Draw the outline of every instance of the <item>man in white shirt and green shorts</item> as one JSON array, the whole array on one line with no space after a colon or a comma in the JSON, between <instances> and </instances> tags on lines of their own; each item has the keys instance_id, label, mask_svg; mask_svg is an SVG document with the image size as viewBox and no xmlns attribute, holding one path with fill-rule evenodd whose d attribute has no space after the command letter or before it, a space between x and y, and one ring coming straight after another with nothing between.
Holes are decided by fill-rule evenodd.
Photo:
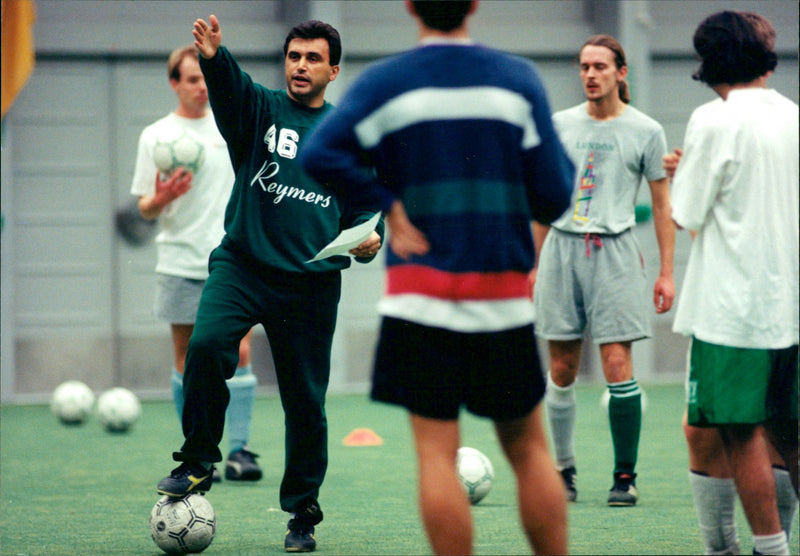
<instances>
[{"instance_id":1,"label":"man in white shirt and green shorts","mask_svg":"<svg viewBox=\"0 0 800 556\"><path fill-rule=\"evenodd\" d=\"M754 554L789 554L788 539L779 517L775 477L765 435L785 462L796 495L798 484L798 340L800 336L800 219L798 215L800 176L797 105L765 85L778 60L768 33L761 33L748 14L726 11L709 16L697 27L693 43L702 63L694 78L709 85L723 100L698 107L687 125L683 156L675 174L673 219L678 226L696 233L673 329L692 338L687 379L688 425L718 430L741 504L753 534Z\"/></svg>"}]
</instances>

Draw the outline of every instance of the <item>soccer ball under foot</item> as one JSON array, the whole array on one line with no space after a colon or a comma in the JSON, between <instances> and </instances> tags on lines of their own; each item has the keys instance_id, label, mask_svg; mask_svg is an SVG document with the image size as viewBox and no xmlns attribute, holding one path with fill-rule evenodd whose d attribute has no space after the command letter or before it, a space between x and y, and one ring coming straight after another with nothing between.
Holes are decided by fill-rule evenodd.
<instances>
[{"instance_id":1,"label":"soccer ball under foot","mask_svg":"<svg viewBox=\"0 0 800 556\"><path fill-rule=\"evenodd\" d=\"M167 554L175 554L200 553L210 545L216 535L216 521L215 512L209 501L203 496L199 494L190 494L182 498L161 497L152 509L149 520L151 536L158 547Z\"/></svg>"}]
</instances>

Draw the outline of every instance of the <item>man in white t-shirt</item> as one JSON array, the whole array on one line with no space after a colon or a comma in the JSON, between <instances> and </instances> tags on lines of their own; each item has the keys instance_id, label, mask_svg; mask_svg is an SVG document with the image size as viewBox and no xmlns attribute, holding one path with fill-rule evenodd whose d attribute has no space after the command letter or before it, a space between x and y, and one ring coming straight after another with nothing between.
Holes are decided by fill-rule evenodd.
<instances>
[{"instance_id":1,"label":"man in white t-shirt","mask_svg":"<svg viewBox=\"0 0 800 556\"><path fill-rule=\"evenodd\" d=\"M723 99L696 108L687 127L683 156L675 174L673 193L673 221L695 235L673 330L692 337L687 380L687 425L718 430L740 501L753 533L754 553L789 554L788 539L781 525L776 498L776 485L765 435L782 457L797 495L798 444L798 322L800 318L798 283L799 220L798 106L765 85L777 61L772 44L746 14L726 11L709 16L696 30L693 44L703 63L694 78L706 83ZM706 511L698 504L701 527Z\"/></svg>"},{"instance_id":2,"label":"man in white t-shirt","mask_svg":"<svg viewBox=\"0 0 800 556\"><path fill-rule=\"evenodd\" d=\"M224 212L233 186L234 176L225 141L220 134L208 105L208 91L199 65L197 50L191 45L173 50L167 64L169 82L178 99L178 106L174 111L145 128L140 136L131 193L139 197L138 206L143 217L149 220L158 219L160 231L156 238L158 257L156 268L157 280L154 311L157 317L170 323L173 346L174 362L171 379L174 400L179 418L183 412L183 380L184 362L204 284L208 276L208 261L210 252L219 245L223 235ZM260 480L262 473L247 445L257 380L251 369L250 354L250 333L240 343L239 364L234 377L227 381L231 396L227 412L229 448L225 474L227 480ZM184 134L201 143L203 156L195 172L179 167L168 176L158 171L153 150L160 139L179 137Z\"/></svg>"}]
</instances>

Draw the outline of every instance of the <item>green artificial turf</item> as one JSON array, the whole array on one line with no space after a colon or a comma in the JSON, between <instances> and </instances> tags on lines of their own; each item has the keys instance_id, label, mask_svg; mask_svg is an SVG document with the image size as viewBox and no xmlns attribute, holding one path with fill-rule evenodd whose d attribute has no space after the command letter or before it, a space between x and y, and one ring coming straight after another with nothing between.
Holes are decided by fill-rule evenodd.
<instances>
[{"instance_id":1,"label":"green artificial turf","mask_svg":"<svg viewBox=\"0 0 800 556\"><path fill-rule=\"evenodd\" d=\"M128 434L114 434L104 431L95 417L80 426L64 427L44 405L2 407L0 427L0 555L155 555L161 553L149 536L148 516L158 497L154 485L175 466L170 454L181 446L182 438L172 402L144 402L142 417ZM613 464L608 422L598 408L603 386L579 386L576 437L579 501L569 506L569 548L573 554L684 554L703 552L687 477L687 454L680 424L683 405L682 385L645 385L649 402L644 420L638 469L639 505L631 508L610 508L605 505ZM330 464L320 499L325 518L316 531L319 554L392 555L429 553L416 506L416 466L406 413L397 408L370 402L365 395L329 396ZM203 554L283 554L283 537L288 516L278 508L278 490L283 468L283 415L278 397L259 397L254 411L250 448L257 453L265 475L259 483L216 483L207 496L217 512L217 537ZM476 554L526 554L530 550L519 527L512 474L502 455L489 422L464 414L462 418L462 444L480 449L493 461L496 474L493 490L474 509ZM345 436L356 428L371 428L384 442L379 446L346 447L341 443ZM751 536L741 509L737 508L740 543L745 554L752 551ZM796 533L791 551L799 553Z\"/></svg>"}]
</instances>

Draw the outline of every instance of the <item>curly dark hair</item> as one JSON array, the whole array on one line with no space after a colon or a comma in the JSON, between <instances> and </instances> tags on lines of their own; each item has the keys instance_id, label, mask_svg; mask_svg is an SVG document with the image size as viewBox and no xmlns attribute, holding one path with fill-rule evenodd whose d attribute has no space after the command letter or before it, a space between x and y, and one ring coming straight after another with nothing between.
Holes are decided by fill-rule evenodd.
<instances>
[{"instance_id":1,"label":"curly dark hair","mask_svg":"<svg viewBox=\"0 0 800 556\"><path fill-rule=\"evenodd\" d=\"M691 77L710 86L722 84L748 83L774 69L777 65L777 56L774 50L774 29L766 18L760 17L756 20L751 13L724 11L708 16L696 29L693 39L694 47L701 61L701 65Z\"/></svg>"}]
</instances>

